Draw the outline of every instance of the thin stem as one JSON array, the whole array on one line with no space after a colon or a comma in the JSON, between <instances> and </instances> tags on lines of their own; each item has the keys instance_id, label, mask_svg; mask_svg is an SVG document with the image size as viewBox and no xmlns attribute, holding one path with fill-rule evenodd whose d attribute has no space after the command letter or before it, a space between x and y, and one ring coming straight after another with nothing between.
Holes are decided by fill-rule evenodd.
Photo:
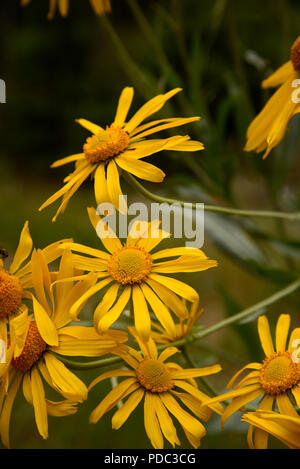
<instances>
[{"instance_id":1,"label":"thin stem","mask_svg":"<svg viewBox=\"0 0 300 469\"><path fill-rule=\"evenodd\" d=\"M300 288L300 277L298 280L293 282L283 289L277 292L269 297L242 311L213 325L192 333L179 340L158 346L158 351L161 351L169 347L174 346L179 348L184 346L188 343L191 343L203 338L227 326L243 320L255 312L264 308L293 293ZM124 362L121 357L114 357L87 362L74 362L64 357L60 356L60 360L62 361L71 368L80 370L87 369L91 369L113 365Z\"/></svg>"},{"instance_id":2,"label":"thin stem","mask_svg":"<svg viewBox=\"0 0 300 469\"><path fill-rule=\"evenodd\" d=\"M283 219L291 221L300 221L300 212L280 212L276 211L254 210L250 210L236 209L232 208L213 205L204 204L204 210L208 212L215 212L230 215L246 217L255 217L272 218ZM146 197L152 200L160 203L175 204L182 206L188 204L194 209L198 208L196 203L190 203L179 200L167 198L154 194L146 189L143 185L138 182L130 173L124 172L124 176L127 181L136 189Z\"/></svg>"}]
</instances>

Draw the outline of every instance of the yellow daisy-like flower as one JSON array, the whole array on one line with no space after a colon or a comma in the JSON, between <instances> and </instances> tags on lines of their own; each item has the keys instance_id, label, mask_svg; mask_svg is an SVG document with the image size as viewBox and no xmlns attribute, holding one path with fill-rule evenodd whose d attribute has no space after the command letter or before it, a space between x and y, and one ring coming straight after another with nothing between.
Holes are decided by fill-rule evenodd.
<instances>
[{"instance_id":1,"label":"yellow daisy-like flower","mask_svg":"<svg viewBox=\"0 0 300 469\"><path fill-rule=\"evenodd\" d=\"M275 87L281 85L279 89L274 94L257 117L253 121L249 127L247 133L247 140L245 148L246 151L255 151L258 153L265 151L263 158L266 158L272 149L278 145L284 136L290 119L296 114L300 112L300 107L298 99L293 99L294 88L299 86L299 82L294 81L300 79L300 35L291 47L291 56L290 60L282 66L273 74L261 83L263 88Z\"/></svg>"},{"instance_id":2,"label":"yellow daisy-like flower","mask_svg":"<svg viewBox=\"0 0 300 469\"><path fill-rule=\"evenodd\" d=\"M29 290L33 284L33 272L31 263L28 259L31 253L33 246L32 238L29 231L28 220L24 226L21 233L18 246L12 261L8 269L5 269L4 261L0 257L0 339L6 342L7 336L7 328L9 328L9 323L12 318L26 310L26 305L22 302L30 295ZM68 240L62 240L46 247L42 252L45 264L50 263L59 257L62 252L60 248L61 243Z\"/></svg>"},{"instance_id":3,"label":"yellow daisy-like flower","mask_svg":"<svg viewBox=\"0 0 300 469\"><path fill-rule=\"evenodd\" d=\"M208 404L222 401L232 399L232 401L225 410L221 420L223 425L229 417L250 402L262 396L258 409L271 411L276 403L280 414L287 415L297 418L298 414L291 400L293 398L299 407L300 403L300 365L293 358L293 343L296 339L300 339L300 328L294 329L290 338L287 350L286 345L290 323L290 316L287 314L282 314L279 318L276 327L276 352L274 349L268 321L266 316L261 316L258 320L258 331L262 347L266 355L266 357L263 363L250 363L237 372L230 381L227 386L228 389L232 388L237 378L244 370L249 369L253 370L237 384L235 390L221 395L208 401ZM261 448L266 448L268 443L268 434L264 431L258 428L254 432L254 443ZM252 426L248 431L252 433Z\"/></svg>"},{"instance_id":4,"label":"yellow daisy-like flower","mask_svg":"<svg viewBox=\"0 0 300 469\"><path fill-rule=\"evenodd\" d=\"M103 279L88 290L72 307L70 311L72 318L76 319L78 315L78 307L90 297L108 285L112 283L94 312L94 324L99 332L104 332L119 318L128 303L132 298L135 326L143 340L148 340L151 328L151 322L147 304L148 302L158 320L170 334L176 334L176 328L168 307L179 317L185 317L188 311L179 296L191 302L198 301L198 294L194 289L183 282L165 275L169 273L190 272L197 272L217 266L217 261L208 259L202 250L183 247L168 249L152 253L153 249L169 234L159 229L159 220L151 223L139 222L133 224L124 246L107 225L102 222L93 208L88 210L91 221L95 229L100 225L107 228L109 237L101 238L103 244L108 252L93 249L83 245L74 243L64 243L62 246L76 252L87 254L93 257L82 256L78 254L74 255L74 265L78 268L86 271L97 272L98 277Z\"/></svg>"},{"instance_id":5,"label":"yellow daisy-like flower","mask_svg":"<svg viewBox=\"0 0 300 469\"><path fill-rule=\"evenodd\" d=\"M195 301L191 306L189 311L187 311L187 315L185 318L179 317L179 321L173 325L175 326L173 332L175 333L171 333L165 329L155 322L152 322L152 326L155 330L151 332L151 336L156 343L165 344L179 340L187 336L191 331L202 314L203 314L204 310L199 308L199 301ZM185 300L182 305L185 307Z\"/></svg>"},{"instance_id":6,"label":"yellow daisy-like flower","mask_svg":"<svg viewBox=\"0 0 300 469\"><path fill-rule=\"evenodd\" d=\"M110 126L103 128L84 119L79 119L77 122L92 133L83 146L83 152L62 159L55 162L51 167L58 167L75 161L75 170L64 179L65 185L40 207L40 211L62 197L62 203L52 221L55 221L59 213L64 211L71 197L91 174L94 174L94 184L95 196L97 204L104 202L110 202L124 214L127 210L127 206L121 190L119 178L119 169L128 172L144 180L155 182L161 182L165 175L160 169L151 164L140 160L163 150L186 151L198 151L204 148L203 144L197 141L191 141L189 136L178 136L162 139L145 139L150 135L156 132L180 126L198 120L200 117L184 118L174 118L155 120L141 125L144 120L160 110L168 100L182 90L177 88L165 94L158 95L145 104L126 122L127 117L133 97L133 88L127 87L121 93L114 121Z\"/></svg>"},{"instance_id":7,"label":"yellow daisy-like flower","mask_svg":"<svg viewBox=\"0 0 300 469\"><path fill-rule=\"evenodd\" d=\"M145 343L132 329L131 331L140 345L141 354L136 350L126 345L116 351L129 366L129 370L117 370L109 371L101 375L92 382L89 389L105 379L112 377L126 377L100 403L93 411L90 416L90 423L97 423L103 415L128 396L127 400L114 414L112 418L112 428L117 430L123 425L141 401L144 399L144 421L146 433L155 449L162 449L164 445L163 435L170 442L173 447L180 444L175 427L170 414L178 420L192 446L198 449L202 437L206 434L205 426L197 419L207 421L211 415L211 409L202 405L208 396L199 390L193 378L206 376L217 373L221 370L221 365L216 365L195 369L184 369L174 362L164 362L170 357L180 351L174 347L168 347L159 356L155 344L152 339ZM212 409L221 414L223 409L218 403ZM191 413L182 408L179 402L183 404Z\"/></svg>"},{"instance_id":8,"label":"yellow daisy-like flower","mask_svg":"<svg viewBox=\"0 0 300 469\"><path fill-rule=\"evenodd\" d=\"M247 413L243 415L242 421L244 421L251 424L252 428L254 426L265 432L269 433L278 439L292 449L300 449L300 417L294 417L287 415L283 415L276 412L268 411L261 411ZM251 449L263 449L253 441L252 432L248 434L248 444Z\"/></svg>"},{"instance_id":9,"label":"yellow daisy-like flower","mask_svg":"<svg viewBox=\"0 0 300 469\"><path fill-rule=\"evenodd\" d=\"M68 13L69 7L69 0L50 0L49 4L48 19L54 19L55 14L58 7L61 16L66 17ZM90 0L90 3L96 15L101 15L107 12L110 12L111 10L110 0ZM28 5L32 0L21 0L21 5L24 6Z\"/></svg>"},{"instance_id":10,"label":"yellow daisy-like flower","mask_svg":"<svg viewBox=\"0 0 300 469\"><path fill-rule=\"evenodd\" d=\"M76 412L76 404L83 401L87 398L87 389L84 383L63 364L56 355L97 357L111 352L122 343L127 341L127 333L119 331L110 331L100 337L93 327L69 326L70 320L69 310L72 306L97 280L96 275L92 273L85 276L76 276L73 268L71 252L66 251L62 256L59 270L53 283L42 251L33 251L32 262L34 295L31 294L33 313L28 315L27 309L12 320L6 356L6 363L0 363L0 433L3 444L9 447L9 431L11 411L18 390L22 383L24 397L34 408L36 425L40 434L44 439L48 437L48 415L57 416L65 416ZM46 399L44 386L41 375L47 384L64 397L64 401L54 402ZM73 276L74 282L70 280Z\"/></svg>"}]
</instances>

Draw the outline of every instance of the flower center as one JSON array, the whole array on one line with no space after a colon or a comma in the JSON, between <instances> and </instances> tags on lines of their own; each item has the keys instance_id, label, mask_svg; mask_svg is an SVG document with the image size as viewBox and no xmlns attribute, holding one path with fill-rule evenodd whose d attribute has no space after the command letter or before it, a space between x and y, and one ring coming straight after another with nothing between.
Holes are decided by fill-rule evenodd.
<instances>
[{"instance_id":1,"label":"flower center","mask_svg":"<svg viewBox=\"0 0 300 469\"><path fill-rule=\"evenodd\" d=\"M147 277L151 270L152 264L152 260L151 255L142 248L136 247L129 247L125 246L112 255L108 263L108 272L116 281L124 285L129 284L140 283Z\"/></svg>"},{"instance_id":2,"label":"flower center","mask_svg":"<svg viewBox=\"0 0 300 469\"><path fill-rule=\"evenodd\" d=\"M275 395L283 393L292 388L297 384L300 378L300 370L296 363L294 363L290 352L278 352L265 359L263 363L263 366L260 372L259 381L261 386L266 393L271 395Z\"/></svg>"},{"instance_id":3,"label":"flower center","mask_svg":"<svg viewBox=\"0 0 300 469\"><path fill-rule=\"evenodd\" d=\"M299 36L294 43L291 49L291 60L293 64L295 71L300 71L300 36Z\"/></svg>"},{"instance_id":4,"label":"flower center","mask_svg":"<svg viewBox=\"0 0 300 469\"><path fill-rule=\"evenodd\" d=\"M0 270L0 319L8 316L14 313L22 303L23 287L19 279L15 276L11 275L5 270Z\"/></svg>"},{"instance_id":5,"label":"flower center","mask_svg":"<svg viewBox=\"0 0 300 469\"><path fill-rule=\"evenodd\" d=\"M174 383L172 382L171 375L165 364L158 360L152 359L144 359L139 365L136 371L137 377L141 385L147 390L153 393L158 392L158 393L167 391L174 387Z\"/></svg>"},{"instance_id":6,"label":"flower center","mask_svg":"<svg viewBox=\"0 0 300 469\"><path fill-rule=\"evenodd\" d=\"M12 360L12 364L14 368L24 373L30 370L35 363L39 360L43 353L46 349L47 345L45 341L42 338L37 327L36 322L30 322L28 331L24 347L20 356Z\"/></svg>"},{"instance_id":7,"label":"flower center","mask_svg":"<svg viewBox=\"0 0 300 469\"><path fill-rule=\"evenodd\" d=\"M128 134L120 127L111 126L106 128L106 130L101 131L97 134L87 138L86 142L83 147L83 149L85 156L89 162L94 164L111 158L117 155L123 151L127 148L130 140Z\"/></svg>"}]
</instances>

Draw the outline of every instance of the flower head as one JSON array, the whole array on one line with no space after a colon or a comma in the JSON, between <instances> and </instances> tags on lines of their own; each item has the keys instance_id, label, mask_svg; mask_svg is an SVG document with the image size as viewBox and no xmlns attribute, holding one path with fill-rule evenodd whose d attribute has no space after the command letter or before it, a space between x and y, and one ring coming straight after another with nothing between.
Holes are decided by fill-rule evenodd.
<instances>
[{"instance_id":1,"label":"flower head","mask_svg":"<svg viewBox=\"0 0 300 469\"><path fill-rule=\"evenodd\" d=\"M62 17L66 17L68 15L69 5L69 0L50 0L49 7L48 15L48 19L53 19L55 15L57 7ZM110 12L111 10L110 0L90 0L90 3L96 15L101 15L107 12ZM24 6L28 5L32 0L21 0L21 5Z\"/></svg>"},{"instance_id":2,"label":"flower head","mask_svg":"<svg viewBox=\"0 0 300 469\"><path fill-rule=\"evenodd\" d=\"M31 261L31 267L34 274L32 278L34 294L30 293L31 303L34 312L30 315L27 308L20 314L11 320L6 355L6 363L0 363L0 434L4 445L9 446L9 428L12 406L19 387L23 383L23 393L26 400L33 406L37 428L43 439L48 437L48 415L63 416L75 413L77 404L87 398L87 389L84 383L64 365L58 356L80 356L97 357L111 352L122 343L127 341L127 333L119 331L110 331L100 337L93 327L71 326L69 311L73 304L96 282L97 278L93 273L83 276L76 275L73 265L71 252L65 251L61 259L59 271L53 274L49 272L43 251L34 249ZM51 401L46 398L42 376L47 384L64 397L63 401Z\"/></svg>"},{"instance_id":3,"label":"flower head","mask_svg":"<svg viewBox=\"0 0 300 469\"><path fill-rule=\"evenodd\" d=\"M258 318L258 331L262 347L266 355L263 363L250 363L237 372L230 381L227 386L228 389L232 388L239 375L246 369L253 370L236 385L236 389L230 392L219 396L208 401L208 403L214 403L223 401L229 399L233 400L227 407L222 416L222 424L234 413L250 402L258 398L262 397L259 406L260 410L271 411L275 404L281 414L285 414L297 418L298 415L293 403L293 399L299 407L300 401L300 365L294 360L293 353L293 344L296 339L300 339L300 329L295 329L291 334L287 349L286 346L290 323L290 316L287 314L282 314L279 318L276 327L276 351L274 348L272 340L268 321L265 315ZM254 433L254 438L255 444L261 448L266 448L268 443L268 434L262 430L256 429ZM248 432L253 432L251 426Z\"/></svg>"},{"instance_id":4,"label":"flower head","mask_svg":"<svg viewBox=\"0 0 300 469\"><path fill-rule=\"evenodd\" d=\"M194 378L218 373L221 369L220 365L215 365L203 368L194 369L184 369L177 364L165 361L180 350L173 347L167 347L159 356L153 338L145 343L131 328L131 332L135 337L141 349L141 353L130 347L126 346L120 347L116 353L121 356L128 366L128 370L117 370L109 371L101 375L92 382L89 389L105 379L111 377L126 377L100 403L92 412L90 418L90 423L97 423L103 415L122 400L129 396L125 403L115 412L112 418L112 427L117 430L122 426L141 401L144 400L144 420L146 433L155 449L162 449L164 445L163 436L174 446L180 444L174 424L170 414L178 420L191 444L195 448L199 447L201 439L206 433L205 428L199 419L206 421L211 417L211 409L202 404L208 397L199 390L195 382ZM222 413L223 409L220 405L212 406L216 412ZM188 411L183 408L180 403L186 407Z\"/></svg>"},{"instance_id":5,"label":"flower head","mask_svg":"<svg viewBox=\"0 0 300 469\"><path fill-rule=\"evenodd\" d=\"M292 449L300 449L300 417L294 417L287 415L283 415L276 412L259 410L257 411L244 414L242 420L250 424L251 426L251 430L248 434L248 444L251 449L261 449L258 442L253 441L253 428L255 427L263 432L274 436Z\"/></svg>"},{"instance_id":6,"label":"flower head","mask_svg":"<svg viewBox=\"0 0 300 469\"><path fill-rule=\"evenodd\" d=\"M90 297L108 285L111 284L96 309L94 315L94 324L99 332L105 332L119 318L128 303L132 298L135 324L138 333L145 340L149 340L151 324L147 301L161 324L170 335L176 335L176 327L171 316L170 310L183 319L188 313L186 307L179 297L183 298L191 302L198 301L198 294L193 288L182 282L165 275L170 273L202 271L217 265L215 260L208 259L204 252L199 249L183 247L162 250L154 253L151 251L169 234L160 229L158 220L151 223L143 222L135 222L130 230L125 246L121 242L107 225L103 223L93 208L88 210L92 224L97 230L107 228L108 238L101 235L101 239L108 252L98 250L76 243L66 243L62 246L73 251L89 255L90 257L74 254L74 264L77 268L96 273L100 281L92 287L72 306L70 312L74 320L78 315L78 308Z\"/></svg>"},{"instance_id":7,"label":"flower head","mask_svg":"<svg viewBox=\"0 0 300 469\"><path fill-rule=\"evenodd\" d=\"M75 169L65 180L66 184L40 207L40 211L62 197L62 202L53 220L55 221L59 213L64 211L71 197L88 177L93 174L95 195L97 205L103 202L111 202L122 214L128 210L120 185L119 170L130 173L144 180L155 182L161 182L165 176L162 170L153 165L141 160L146 157L165 150L182 151L197 151L205 148L201 142L190 140L190 136L177 136L161 139L147 139L148 136L160 131L180 126L198 120L200 117L184 118L171 118L156 120L143 124L144 120L160 110L166 102L182 89L177 88L167 93L156 96L145 104L127 121L127 117L133 97L133 88L125 87L121 94L113 123L105 128L99 126L85 119L78 119L78 123L91 132L83 146L83 152L66 157L53 163L52 167L58 167L75 161Z\"/></svg>"},{"instance_id":8,"label":"flower head","mask_svg":"<svg viewBox=\"0 0 300 469\"><path fill-rule=\"evenodd\" d=\"M199 302L198 300L191 304L189 311L186 309L186 313L187 313L185 317L179 317L177 322L174 325L173 332L176 333L171 333L153 321L152 326L154 330L151 332L151 336L156 343L164 344L176 341L181 339L187 336L191 331L205 310L199 308ZM183 304L183 308L186 308L186 301L184 299Z\"/></svg>"},{"instance_id":9,"label":"flower head","mask_svg":"<svg viewBox=\"0 0 300 469\"><path fill-rule=\"evenodd\" d=\"M300 112L298 100L293 100L293 93L295 92L294 81L300 78L300 35L291 47L291 56L290 60L282 66L273 74L267 79L262 82L263 88L274 87L281 85L249 127L247 133L247 140L245 148L246 151L255 151L258 153L265 151L263 158L266 158L272 149L278 145L285 135L289 121L295 114Z\"/></svg>"}]
</instances>

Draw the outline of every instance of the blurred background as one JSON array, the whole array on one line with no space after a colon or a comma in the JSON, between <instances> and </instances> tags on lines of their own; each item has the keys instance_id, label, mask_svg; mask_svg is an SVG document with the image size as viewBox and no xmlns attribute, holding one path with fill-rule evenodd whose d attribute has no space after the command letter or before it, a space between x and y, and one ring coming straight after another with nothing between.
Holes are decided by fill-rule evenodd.
<instances>
[{"instance_id":1,"label":"blurred background","mask_svg":"<svg viewBox=\"0 0 300 469\"><path fill-rule=\"evenodd\" d=\"M13 254L25 220L29 220L35 247L43 247L61 238L72 237L77 241L95 247L101 245L88 221L86 207L94 204L92 182L88 181L72 199L65 214L59 217L56 223L50 223L57 207L51 206L39 214L38 208L48 197L60 188L69 168L49 169L54 160L80 151L88 133L76 123L74 119L82 117L104 126L112 121L123 86L135 86L135 96L131 113L154 95L178 86L184 88L157 117L201 116L201 120L175 132L181 134L187 133L205 143L205 151L189 154L165 152L157 155L155 163L168 174L163 183L158 185L145 183L146 187L155 193L188 201L202 202L239 208L300 211L300 163L299 116L293 117L287 137L264 162L260 155L243 152L247 127L273 91L260 89L260 81L289 59L290 47L299 34L300 6L297 0L265 0L263 4L258 0L112 0L112 12L106 19L95 16L87 0L71 0L68 18L61 18L58 13L52 22L47 20L48 0L33 1L25 8L21 8L18 0L2 0L0 6L0 78L6 81L7 101L0 109L0 201L1 218L0 245ZM205 311L199 323L210 325L257 302L283 287L298 276L300 261L299 223L263 218L242 218L206 213L204 252L219 262L219 268L197 274L186 274L181 278L197 288ZM142 407L119 432L111 430L111 412L97 425L88 425L89 413L109 389L109 382L93 389L87 402L81 405L77 414L63 419L50 418L49 439L42 442L35 427L32 409L20 394L16 402L11 423L12 447L20 448L150 448L143 429ZM205 338L190 350L196 367L221 362L224 372L209 380L219 393L237 369L250 361L260 361L263 357L257 334L256 316L251 321L228 328ZM247 425L239 423L240 413L226 424L225 432L221 432L219 417L214 416L207 426L208 434L202 441L202 448L246 448ZM273 328L280 313L291 313L293 327L299 325L299 292L275 304L266 311ZM130 201L144 200L123 181L122 186ZM80 374L86 383L99 374L98 370ZM84 312L87 319L96 303L96 298ZM174 246L175 242L168 240L164 244ZM189 448L183 436L182 447ZM272 441L273 448L281 446Z\"/></svg>"}]
</instances>

